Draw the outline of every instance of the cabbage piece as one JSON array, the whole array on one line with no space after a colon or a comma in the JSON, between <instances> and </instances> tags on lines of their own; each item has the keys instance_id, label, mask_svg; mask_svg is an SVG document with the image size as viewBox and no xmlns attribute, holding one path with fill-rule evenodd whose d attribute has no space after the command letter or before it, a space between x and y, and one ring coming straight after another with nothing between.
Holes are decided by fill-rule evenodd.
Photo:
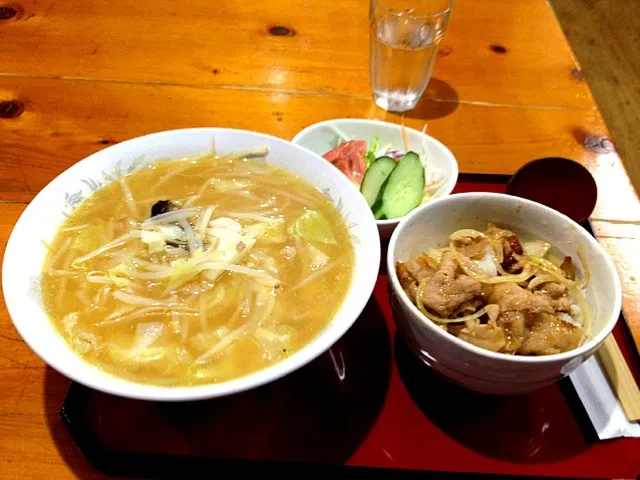
<instances>
[{"instance_id":1,"label":"cabbage piece","mask_svg":"<svg viewBox=\"0 0 640 480\"><path fill-rule=\"evenodd\" d=\"M80 354L86 354L99 348L99 338L95 335L91 333L87 332L83 330L79 330L71 337L71 346L74 351Z\"/></svg>"},{"instance_id":2,"label":"cabbage piece","mask_svg":"<svg viewBox=\"0 0 640 480\"><path fill-rule=\"evenodd\" d=\"M189 258L176 260L171 263L171 269L170 284L175 287L175 282L180 283L202 272L207 280L214 282L224 270L236 271L247 274L254 273L260 273L246 267L238 265L249 252L256 242L257 231L247 231L235 220L225 217L221 217L211 221L206 231L207 244L212 246L204 253L201 248L196 249Z\"/></svg>"},{"instance_id":3,"label":"cabbage piece","mask_svg":"<svg viewBox=\"0 0 640 480\"><path fill-rule=\"evenodd\" d=\"M250 261L246 262L248 266L260 269L265 271L275 277L277 277L279 273L279 268L278 270L277 264L274 258L261 251L256 250L249 254Z\"/></svg>"},{"instance_id":4,"label":"cabbage piece","mask_svg":"<svg viewBox=\"0 0 640 480\"><path fill-rule=\"evenodd\" d=\"M215 192L220 193L235 192L233 191L244 189L251 185L251 181L234 179L229 180L215 179L211 184L210 188Z\"/></svg>"},{"instance_id":5,"label":"cabbage piece","mask_svg":"<svg viewBox=\"0 0 640 480\"><path fill-rule=\"evenodd\" d=\"M271 244L278 243L284 243L286 240L286 235L284 219L281 219L282 221L275 223L259 223L246 227L245 231L246 235L256 238L257 241Z\"/></svg>"},{"instance_id":6,"label":"cabbage piece","mask_svg":"<svg viewBox=\"0 0 640 480\"><path fill-rule=\"evenodd\" d=\"M203 254L201 249L198 249L194 252L193 252L191 257L182 259L178 259L171 262L172 271L170 277L170 283L172 283L182 279L196 272L200 263L201 263Z\"/></svg>"},{"instance_id":7,"label":"cabbage piece","mask_svg":"<svg viewBox=\"0 0 640 480\"><path fill-rule=\"evenodd\" d=\"M226 356L216 360L215 363L211 362L206 364L192 363L187 370L188 374L196 380L201 381L205 381L211 383L221 382L237 376L238 372L238 368L233 360L232 356Z\"/></svg>"},{"instance_id":8,"label":"cabbage piece","mask_svg":"<svg viewBox=\"0 0 640 480\"><path fill-rule=\"evenodd\" d=\"M86 354L99 348L99 337L82 329L77 326L79 318L79 312L73 312L64 316L62 320L63 328L65 333L68 337L68 341L72 349L79 354Z\"/></svg>"},{"instance_id":9,"label":"cabbage piece","mask_svg":"<svg viewBox=\"0 0 640 480\"><path fill-rule=\"evenodd\" d=\"M166 245L165 238L162 234L156 231L149 231L143 230L141 233L141 241L146 244L148 248L148 252L152 254L157 253L162 251Z\"/></svg>"},{"instance_id":10,"label":"cabbage piece","mask_svg":"<svg viewBox=\"0 0 640 480\"><path fill-rule=\"evenodd\" d=\"M176 361L180 364L186 366L192 364L194 360L193 357L186 348L182 346L178 346L175 351L176 355Z\"/></svg>"},{"instance_id":11,"label":"cabbage piece","mask_svg":"<svg viewBox=\"0 0 640 480\"><path fill-rule=\"evenodd\" d=\"M210 332L199 332L192 335L190 337L188 340L188 344L191 350L197 355L201 355L207 352L211 347L213 345L220 341L221 337L215 330Z\"/></svg>"},{"instance_id":12,"label":"cabbage piece","mask_svg":"<svg viewBox=\"0 0 640 480\"><path fill-rule=\"evenodd\" d=\"M228 230L235 232L239 234L242 232L242 226L236 221L230 218L226 217L220 217L213 220L209 223L209 228L213 230L223 229Z\"/></svg>"},{"instance_id":13,"label":"cabbage piece","mask_svg":"<svg viewBox=\"0 0 640 480\"><path fill-rule=\"evenodd\" d=\"M164 372L169 368L175 359L175 347L151 347L135 350L123 348L115 346L111 346L107 351L109 359L114 363L123 367L136 371L143 369L155 371L159 373Z\"/></svg>"},{"instance_id":14,"label":"cabbage piece","mask_svg":"<svg viewBox=\"0 0 640 480\"><path fill-rule=\"evenodd\" d=\"M220 217L210 222L209 227L206 232L207 238L210 244L216 245L215 249L216 255L213 260L219 262L233 264L239 263L255 244L255 236L256 232L248 232L244 235L242 226L234 220L226 217ZM215 281L224 270L218 269L207 269L205 276L210 281Z\"/></svg>"},{"instance_id":15,"label":"cabbage piece","mask_svg":"<svg viewBox=\"0 0 640 480\"><path fill-rule=\"evenodd\" d=\"M129 276L129 268L126 264L122 263L116 266L108 271L109 278L111 278L115 285L121 288L126 287L131 285L132 283Z\"/></svg>"},{"instance_id":16,"label":"cabbage piece","mask_svg":"<svg viewBox=\"0 0 640 480\"><path fill-rule=\"evenodd\" d=\"M298 235L308 242L316 242L330 244L336 244L337 242L331 226L323 214L315 210L307 210L288 227L288 233L291 235Z\"/></svg>"},{"instance_id":17,"label":"cabbage piece","mask_svg":"<svg viewBox=\"0 0 640 480\"><path fill-rule=\"evenodd\" d=\"M292 343L297 331L289 326L281 325L271 329L268 329L260 327L256 328L252 334L253 338L263 350L263 353L268 360L275 361L287 355L291 350Z\"/></svg>"},{"instance_id":18,"label":"cabbage piece","mask_svg":"<svg viewBox=\"0 0 640 480\"><path fill-rule=\"evenodd\" d=\"M146 322L137 324L134 340L132 347L132 351L138 351L147 348L158 340L164 332L165 327L163 323L153 322Z\"/></svg>"},{"instance_id":19,"label":"cabbage piece","mask_svg":"<svg viewBox=\"0 0 640 480\"><path fill-rule=\"evenodd\" d=\"M101 246L106 236L106 230L103 224L91 224L77 231L76 235L71 248L83 254L91 252Z\"/></svg>"},{"instance_id":20,"label":"cabbage piece","mask_svg":"<svg viewBox=\"0 0 640 480\"><path fill-rule=\"evenodd\" d=\"M284 256L287 260L291 260L292 259L296 256L297 252L296 248L293 246L287 245L281 249L279 253Z\"/></svg>"},{"instance_id":21,"label":"cabbage piece","mask_svg":"<svg viewBox=\"0 0 640 480\"><path fill-rule=\"evenodd\" d=\"M318 248L310 244L305 248L305 252L308 264L311 270L314 271L323 267L329 263L330 257Z\"/></svg>"},{"instance_id":22,"label":"cabbage piece","mask_svg":"<svg viewBox=\"0 0 640 480\"><path fill-rule=\"evenodd\" d=\"M63 329L66 334L70 336L74 333L73 332L77 325L79 318L79 312L72 312L65 315L62 320Z\"/></svg>"}]
</instances>

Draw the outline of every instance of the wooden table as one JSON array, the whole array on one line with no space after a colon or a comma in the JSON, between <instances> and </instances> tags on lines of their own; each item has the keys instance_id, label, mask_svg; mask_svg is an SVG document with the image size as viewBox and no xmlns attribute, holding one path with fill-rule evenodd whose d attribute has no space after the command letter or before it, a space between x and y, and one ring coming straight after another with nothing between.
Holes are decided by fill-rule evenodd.
<instances>
[{"instance_id":1,"label":"wooden table","mask_svg":"<svg viewBox=\"0 0 640 480\"><path fill-rule=\"evenodd\" d=\"M298 130L314 122L337 117L364 117L400 122L403 117L377 109L371 99L368 72L368 1L332 2L317 0L246 2L198 0L188 2L117 0L106 2L95 0L0 0L0 242L2 251L14 223L36 193L63 170L89 154L112 144L153 131L193 126L223 126L256 130L291 139ZM587 166L597 179L600 196L592 221L600 240L615 259L624 283L624 309L636 336L640 340L640 290L635 280L640 273L640 257L634 247L640 234L640 205L618 156L585 147L587 137L607 136L607 129L551 10L544 0L459 0L438 55L435 73L424 100L404 117L404 123L417 129L428 123L429 133L445 143L457 157L462 172L510 174L530 159L551 156L571 157ZM19 338L2 304L0 316L0 478L100 478L87 463L56 417L70 382L44 365Z\"/></svg>"}]
</instances>

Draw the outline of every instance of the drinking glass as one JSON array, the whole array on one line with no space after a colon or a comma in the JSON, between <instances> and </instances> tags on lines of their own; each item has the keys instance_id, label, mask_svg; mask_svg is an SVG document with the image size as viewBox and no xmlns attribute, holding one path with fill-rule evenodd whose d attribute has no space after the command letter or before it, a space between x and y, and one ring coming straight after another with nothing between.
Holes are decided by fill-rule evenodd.
<instances>
[{"instance_id":1,"label":"drinking glass","mask_svg":"<svg viewBox=\"0 0 640 480\"><path fill-rule=\"evenodd\" d=\"M388 111L404 112L413 108L425 90L432 74L435 62L438 46L445 33L454 0L370 0L370 74L375 104Z\"/></svg>"}]
</instances>

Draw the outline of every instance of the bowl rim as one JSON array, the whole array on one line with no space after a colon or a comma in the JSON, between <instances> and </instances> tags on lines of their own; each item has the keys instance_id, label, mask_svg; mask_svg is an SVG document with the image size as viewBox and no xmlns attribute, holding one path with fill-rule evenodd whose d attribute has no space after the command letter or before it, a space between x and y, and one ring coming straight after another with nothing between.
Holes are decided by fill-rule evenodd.
<instances>
[{"instance_id":1,"label":"bowl rim","mask_svg":"<svg viewBox=\"0 0 640 480\"><path fill-rule=\"evenodd\" d=\"M371 296L375 285L381 252L380 243L376 225L371 222L366 241L371 243L373 258L364 263L365 271L363 275L364 282L354 283L353 277L347 293L354 288L363 293L351 299L350 308L353 313L352 318L347 318L340 327L329 330L331 322L304 346L290 356L255 372L220 383L170 387L135 382L112 374L85 360L74 352L43 310L42 315L73 356L74 362L63 362L53 355L46 344L35 341L34 336L25 335L25 325L29 320L18 306L25 294L7 295L15 292L10 289L11 265L10 254L18 248L19 238L14 235L21 223L39 211L38 205L54 190L56 184L86 164L100 159L108 151L126 150L128 145L166 135L178 135L182 133L199 133L204 132L219 136L229 132L252 135L258 143L261 138L292 148L305 156L324 161L319 155L287 140L264 133L247 130L221 127L196 127L162 131L135 137L95 152L70 166L55 177L31 200L14 225L6 245L2 267L2 289L7 310L14 326L24 341L35 354L49 366L74 381L96 390L126 398L166 402L202 400L226 396L252 389L277 380L303 367L317 358L333 346L353 325L360 316ZM104 385L99 380L101 376L82 375L76 369L81 362L105 375L120 381L113 387ZM347 178L336 170L337 188L342 191L346 188L354 188ZM346 296L333 318L348 304ZM372 214L368 219L360 219L362 223L374 219ZM357 198L366 203L358 191ZM354 265L354 277L357 270ZM357 255L356 245L353 249Z\"/></svg>"},{"instance_id":2,"label":"bowl rim","mask_svg":"<svg viewBox=\"0 0 640 480\"><path fill-rule=\"evenodd\" d=\"M445 189L442 194L426 203L430 203L437 199L449 196L454 189L456 185L459 174L459 168L457 160L449 148L437 139L424 132L418 130L411 127L404 126L405 130L424 137L442 151L450 169L452 180L450 186ZM297 145L302 136L318 127L335 123L344 124L349 124L366 123L380 125L386 128L394 128L401 129L403 125L391 122L375 119L341 118L336 118L317 122L306 127L298 132L293 138L291 142ZM395 225L421 206L420 205L402 217L390 219L380 220L375 220L377 226Z\"/></svg>"},{"instance_id":3,"label":"bowl rim","mask_svg":"<svg viewBox=\"0 0 640 480\"><path fill-rule=\"evenodd\" d=\"M613 261L595 237L591 235L578 224L563 214L542 204L526 199L505 194L489 192L466 192L439 198L419 207L406 216L392 235L388 245L387 258L387 266L390 284L400 300L409 310L413 316L423 325L442 340L449 341L468 352L501 361L506 361L518 364L545 364L570 360L579 356L584 358L587 354L603 342L613 329L620 315L622 294L621 284ZM507 202L523 204L535 208L539 208L560 221L577 228L580 237L590 244L599 256L603 258L613 279L614 303L611 315L600 332L596 335L590 338L577 348L562 353L538 356L521 356L489 351L462 340L438 328L435 323L424 316L408 297L400 285L395 269L395 252L399 237L403 234L405 228L413 218L421 215L427 210L437 204L443 202L465 201L470 202L485 198L499 198Z\"/></svg>"}]
</instances>

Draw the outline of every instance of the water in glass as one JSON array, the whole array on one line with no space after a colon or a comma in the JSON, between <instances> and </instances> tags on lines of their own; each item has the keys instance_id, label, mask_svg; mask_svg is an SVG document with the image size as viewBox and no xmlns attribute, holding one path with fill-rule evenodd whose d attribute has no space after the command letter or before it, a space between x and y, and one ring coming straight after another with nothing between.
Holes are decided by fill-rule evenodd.
<instances>
[{"instance_id":1,"label":"water in glass","mask_svg":"<svg viewBox=\"0 0 640 480\"><path fill-rule=\"evenodd\" d=\"M385 15L378 16L372 13L370 56L370 72L375 102L379 107L391 111L405 111L413 108L426 88L433 70L439 42L444 35L446 23L437 18L412 18L410 9L405 14Z\"/></svg>"}]
</instances>

